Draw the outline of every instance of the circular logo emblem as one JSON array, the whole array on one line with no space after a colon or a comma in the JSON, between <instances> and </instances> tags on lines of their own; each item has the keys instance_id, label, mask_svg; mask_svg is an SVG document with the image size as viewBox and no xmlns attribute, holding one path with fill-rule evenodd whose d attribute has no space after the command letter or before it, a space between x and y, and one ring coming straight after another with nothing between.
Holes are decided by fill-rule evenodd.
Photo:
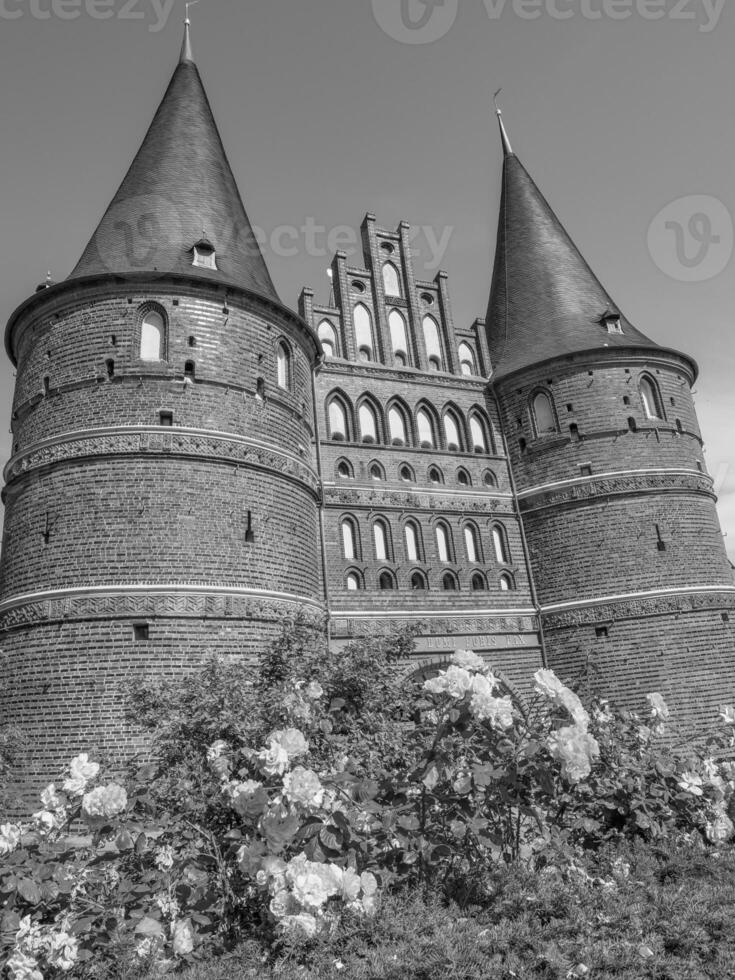
<instances>
[{"instance_id":1,"label":"circular logo emblem","mask_svg":"<svg viewBox=\"0 0 735 980\"><path fill-rule=\"evenodd\" d=\"M107 215L95 239L100 258L111 272L118 273L145 271L169 272L177 265L184 236L184 229L180 218L171 202L161 196L153 194L137 196L118 202Z\"/></svg>"},{"instance_id":2,"label":"circular logo emblem","mask_svg":"<svg viewBox=\"0 0 735 980\"><path fill-rule=\"evenodd\" d=\"M372 0L372 7L375 20L383 31L394 40L407 44L426 44L435 42L448 33L456 20L460 0Z\"/></svg>"},{"instance_id":3,"label":"circular logo emblem","mask_svg":"<svg viewBox=\"0 0 735 980\"><path fill-rule=\"evenodd\" d=\"M733 219L725 205L716 198L704 195L694 195L677 199L661 210L652 221L648 231L648 247L650 255L659 269L672 279L684 282L701 282L714 278L724 271L732 258L734 239Z\"/></svg>"}]
</instances>

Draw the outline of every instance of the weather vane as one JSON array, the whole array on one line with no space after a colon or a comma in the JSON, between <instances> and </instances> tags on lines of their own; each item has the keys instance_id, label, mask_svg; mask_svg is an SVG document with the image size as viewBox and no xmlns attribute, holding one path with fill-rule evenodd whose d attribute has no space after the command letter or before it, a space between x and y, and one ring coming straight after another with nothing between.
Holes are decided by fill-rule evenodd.
<instances>
[{"instance_id":1,"label":"weather vane","mask_svg":"<svg viewBox=\"0 0 735 980\"><path fill-rule=\"evenodd\" d=\"M502 91L502 86L494 94L493 99L495 106L496 112L498 115L502 115L502 111L498 104L498 97ZM195 0L196 3L199 0Z\"/></svg>"},{"instance_id":2,"label":"weather vane","mask_svg":"<svg viewBox=\"0 0 735 980\"><path fill-rule=\"evenodd\" d=\"M200 0L189 0L185 3L186 15L185 23L190 24L191 22L189 16L189 8L195 4L200 2Z\"/></svg>"}]
</instances>

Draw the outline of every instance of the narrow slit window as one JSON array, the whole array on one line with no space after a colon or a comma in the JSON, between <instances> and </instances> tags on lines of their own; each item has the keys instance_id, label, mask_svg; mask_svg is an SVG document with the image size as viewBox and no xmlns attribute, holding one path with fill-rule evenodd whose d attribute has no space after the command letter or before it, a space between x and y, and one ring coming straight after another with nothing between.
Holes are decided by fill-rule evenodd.
<instances>
[{"instance_id":1,"label":"narrow slit window","mask_svg":"<svg viewBox=\"0 0 735 980\"><path fill-rule=\"evenodd\" d=\"M389 554L387 530L382 521L377 521L373 526L373 533L375 552L375 558L380 561L385 561L389 560Z\"/></svg>"},{"instance_id":2,"label":"narrow slit window","mask_svg":"<svg viewBox=\"0 0 735 980\"><path fill-rule=\"evenodd\" d=\"M284 389L289 389L291 386L291 354L289 349L284 342L279 342L276 349L277 371L277 380L278 386Z\"/></svg>"},{"instance_id":3,"label":"narrow slit window","mask_svg":"<svg viewBox=\"0 0 735 980\"><path fill-rule=\"evenodd\" d=\"M432 317L426 316L423 320L423 329L427 358L431 370L441 371L443 367L443 354L438 324Z\"/></svg>"},{"instance_id":4,"label":"narrow slit window","mask_svg":"<svg viewBox=\"0 0 735 980\"><path fill-rule=\"evenodd\" d=\"M389 411L388 417L391 441L392 445L405 445L407 440L406 425L405 418L401 410L394 406Z\"/></svg>"},{"instance_id":5,"label":"narrow slit window","mask_svg":"<svg viewBox=\"0 0 735 980\"><path fill-rule=\"evenodd\" d=\"M444 416L444 424L447 449L451 451L459 451L461 448L461 442L459 428L457 421L451 413L447 412Z\"/></svg>"},{"instance_id":6,"label":"narrow slit window","mask_svg":"<svg viewBox=\"0 0 735 980\"><path fill-rule=\"evenodd\" d=\"M323 320L318 327L318 335L321 342L324 353L326 357L332 358L336 356L338 350L336 332L334 327L331 322L327 320Z\"/></svg>"},{"instance_id":7,"label":"narrow slit window","mask_svg":"<svg viewBox=\"0 0 735 980\"><path fill-rule=\"evenodd\" d=\"M499 564L510 564L510 555L504 528L497 525L492 528L492 535L495 554L496 559Z\"/></svg>"},{"instance_id":8,"label":"narrow slit window","mask_svg":"<svg viewBox=\"0 0 735 980\"><path fill-rule=\"evenodd\" d=\"M443 563L450 563L451 559L450 554L449 530L443 525L438 525L436 529L436 538L439 561Z\"/></svg>"},{"instance_id":9,"label":"narrow slit window","mask_svg":"<svg viewBox=\"0 0 735 980\"><path fill-rule=\"evenodd\" d=\"M329 419L329 429L331 439L337 441L345 441L347 438L347 420L345 410L341 402L335 399L329 405L328 415Z\"/></svg>"},{"instance_id":10,"label":"narrow slit window","mask_svg":"<svg viewBox=\"0 0 735 980\"><path fill-rule=\"evenodd\" d=\"M419 441L420 445L424 448L434 448L434 432L431 418L425 409L420 409L417 414L417 422Z\"/></svg>"},{"instance_id":11,"label":"narrow slit window","mask_svg":"<svg viewBox=\"0 0 735 980\"><path fill-rule=\"evenodd\" d=\"M405 319L400 312L396 310L392 310L389 315L389 326L393 355L397 362L403 366L407 363L408 357L408 347L406 325Z\"/></svg>"},{"instance_id":12,"label":"narrow slit window","mask_svg":"<svg viewBox=\"0 0 735 980\"><path fill-rule=\"evenodd\" d=\"M470 429L474 452L488 453L488 440L484 425L476 415L470 417Z\"/></svg>"},{"instance_id":13,"label":"narrow slit window","mask_svg":"<svg viewBox=\"0 0 735 980\"><path fill-rule=\"evenodd\" d=\"M374 360L374 349L372 319L370 312L365 305L360 303L355 306L353 315L355 332L356 345L360 359L366 361Z\"/></svg>"},{"instance_id":14,"label":"narrow slit window","mask_svg":"<svg viewBox=\"0 0 735 980\"><path fill-rule=\"evenodd\" d=\"M409 522L405 527L405 534L406 554L407 560L413 562L420 561L419 552L418 533L415 525Z\"/></svg>"},{"instance_id":15,"label":"narrow slit window","mask_svg":"<svg viewBox=\"0 0 735 980\"><path fill-rule=\"evenodd\" d=\"M470 346L466 343L462 343L459 347L459 351L460 369L463 376L473 376L477 374L476 363L474 352Z\"/></svg>"},{"instance_id":16,"label":"narrow slit window","mask_svg":"<svg viewBox=\"0 0 735 980\"><path fill-rule=\"evenodd\" d=\"M473 564L480 562L478 535L476 529L470 525L464 528L465 545L468 561Z\"/></svg>"},{"instance_id":17,"label":"narrow slit window","mask_svg":"<svg viewBox=\"0 0 735 980\"><path fill-rule=\"evenodd\" d=\"M357 551L357 540L355 526L351 520L343 520L341 527L344 559L354 561L358 559Z\"/></svg>"},{"instance_id":18,"label":"narrow slit window","mask_svg":"<svg viewBox=\"0 0 735 980\"><path fill-rule=\"evenodd\" d=\"M386 262L383 267L383 277L384 291L387 296L402 296L398 271L395 265L391 262Z\"/></svg>"}]
</instances>

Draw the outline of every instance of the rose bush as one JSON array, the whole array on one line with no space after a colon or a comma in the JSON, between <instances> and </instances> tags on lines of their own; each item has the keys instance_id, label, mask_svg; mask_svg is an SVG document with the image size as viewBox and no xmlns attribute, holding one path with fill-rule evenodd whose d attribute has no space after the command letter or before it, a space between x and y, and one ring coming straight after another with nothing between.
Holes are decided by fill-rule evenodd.
<instances>
[{"instance_id":1,"label":"rose bush","mask_svg":"<svg viewBox=\"0 0 735 980\"><path fill-rule=\"evenodd\" d=\"M150 731L156 761L132 769L126 779L108 780L97 761L81 752L58 783L47 786L32 820L0 822L1 963L10 979L59 976L103 978L120 961L137 959L159 976L257 935L265 943L321 941L349 917L370 918L387 892L405 889L470 902L485 893L493 868L521 860L536 868L574 864L582 850L622 838L654 840L695 832L716 847L733 838L730 810L735 784L735 767L722 759L735 745L735 711L723 709L722 730L710 739L673 749L671 713L659 693L651 693L647 718L613 711L601 701L586 705L549 670L540 670L533 679L535 694L525 705L515 702L480 656L459 650L437 675L407 689L401 662L410 648L410 635L358 642L335 656L324 641L297 621L255 666L213 663L178 683L140 682L131 691L131 710Z\"/></svg>"}]
</instances>

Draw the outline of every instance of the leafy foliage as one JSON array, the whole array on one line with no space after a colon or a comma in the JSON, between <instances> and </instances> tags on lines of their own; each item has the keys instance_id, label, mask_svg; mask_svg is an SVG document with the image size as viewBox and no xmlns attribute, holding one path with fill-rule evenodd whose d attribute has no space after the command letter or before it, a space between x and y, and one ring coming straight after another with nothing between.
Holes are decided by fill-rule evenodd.
<instances>
[{"instance_id":1,"label":"leafy foliage","mask_svg":"<svg viewBox=\"0 0 735 980\"><path fill-rule=\"evenodd\" d=\"M153 971L154 976L247 948L262 966L264 951L303 963L353 936L367 949L372 934L388 928L380 903L419 901L435 918L447 902L463 909L497 910L511 873L555 883L548 896L554 919L573 915L572 891L595 885L583 866L602 861L610 846L639 841L650 847L688 835L720 845L734 835L728 812L735 786L735 768L720 759L734 745L735 714L726 709L722 731L683 751L673 751L668 707L653 693L649 719L613 712L601 701L586 706L549 671L536 672L536 696L519 711L480 658L465 650L420 689L406 684L404 663L413 638L405 632L362 641L334 653L324 635L296 619L258 663L212 661L181 681L139 681L129 692L131 716L150 733L151 756L133 765L124 786L102 782L98 764L83 755L73 760L60 788L49 786L30 825L0 824L0 901L3 909L0 955L10 978L66 975L97 978ZM426 939L423 976L502 976L518 952L510 949L483 960L472 925L466 939L443 945ZM538 977L577 969L560 946ZM392 961L366 953L376 972L344 975L392 976ZM89 833L73 835L82 820Z\"/></svg>"}]
</instances>

